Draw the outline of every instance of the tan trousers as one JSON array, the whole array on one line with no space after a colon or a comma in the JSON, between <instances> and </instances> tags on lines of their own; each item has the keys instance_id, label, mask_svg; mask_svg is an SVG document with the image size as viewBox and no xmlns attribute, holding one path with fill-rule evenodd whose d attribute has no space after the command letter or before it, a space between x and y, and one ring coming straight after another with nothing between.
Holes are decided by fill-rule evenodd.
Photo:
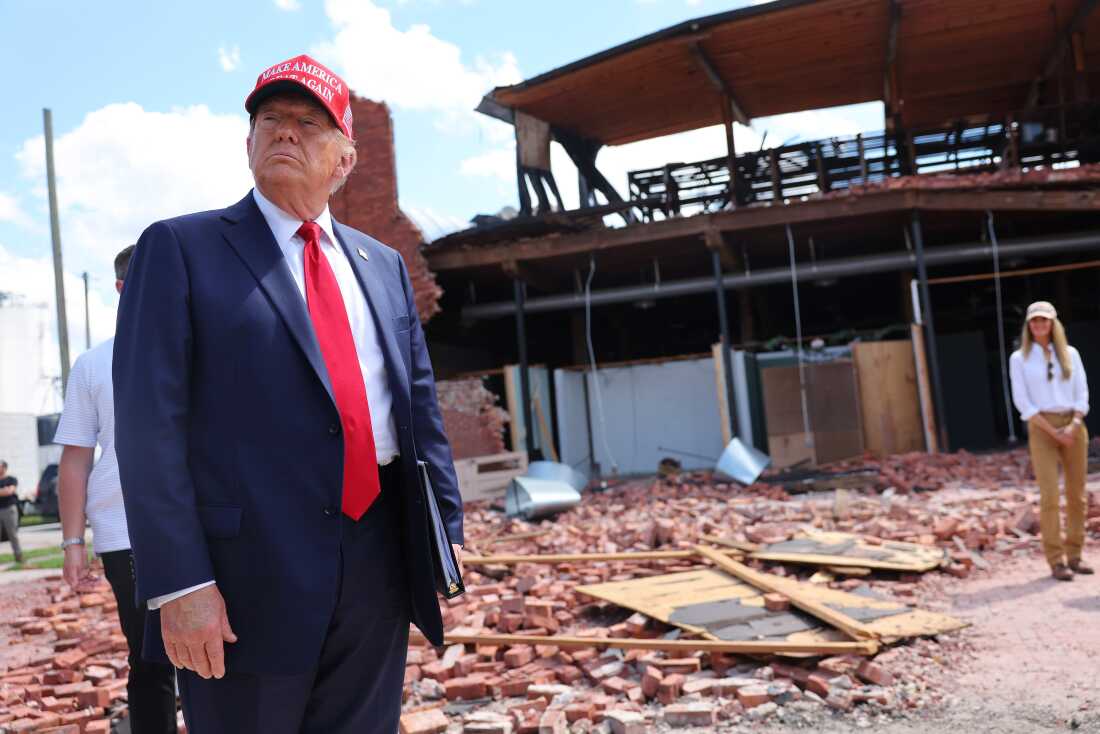
<instances>
[{"instance_id":1,"label":"tan trousers","mask_svg":"<svg viewBox=\"0 0 1100 734\"><path fill-rule=\"evenodd\" d=\"M1040 489L1040 527L1045 556L1050 565L1081 559L1084 540L1086 509L1085 482L1087 469L1088 433L1083 425L1077 428L1074 444L1065 447L1044 431L1034 426L1029 426L1029 448L1033 467ZM1064 472L1067 510L1066 515L1066 535L1063 543L1060 514L1059 466ZM1062 428L1072 422L1072 414L1043 413L1044 417L1056 428Z\"/></svg>"}]
</instances>

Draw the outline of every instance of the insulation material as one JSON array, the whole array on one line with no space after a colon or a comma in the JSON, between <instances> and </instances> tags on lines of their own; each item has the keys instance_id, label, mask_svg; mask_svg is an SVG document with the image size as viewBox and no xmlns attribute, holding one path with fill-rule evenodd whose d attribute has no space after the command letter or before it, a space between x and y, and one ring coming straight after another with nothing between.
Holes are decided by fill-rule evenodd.
<instances>
[{"instance_id":1,"label":"insulation material","mask_svg":"<svg viewBox=\"0 0 1100 734\"><path fill-rule=\"evenodd\" d=\"M706 357L601 369L595 374L581 373L588 386L587 411L593 431L592 443L596 459L606 475L617 465L619 474L653 474L662 458L673 457L680 461L684 469L711 469L724 449L719 405L716 397L713 359ZM556 370L557 413L563 420L562 433L577 431L582 436L563 440L561 461L572 466L582 466L589 454L586 432L584 386L578 378ZM596 394L598 388L603 407L602 421Z\"/></svg>"},{"instance_id":2,"label":"insulation material","mask_svg":"<svg viewBox=\"0 0 1100 734\"><path fill-rule=\"evenodd\" d=\"M789 540L763 546L751 554L753 558L776 562L802 563L823 566L863 568L915 573L926 572L939 567L948 559L943 549L912 543L875 539L871 542L857 535L835 532L806 531Z\"/></svg>"}]
</instances>

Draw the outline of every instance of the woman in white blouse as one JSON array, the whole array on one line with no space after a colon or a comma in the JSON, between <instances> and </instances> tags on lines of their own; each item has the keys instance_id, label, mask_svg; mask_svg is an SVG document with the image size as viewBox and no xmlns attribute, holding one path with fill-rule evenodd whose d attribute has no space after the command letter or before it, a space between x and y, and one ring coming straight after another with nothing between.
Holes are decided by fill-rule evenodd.
<instances>
[{"instance_id":1,"label":"woman in white blouse","mask_svg":"<svg viewBox=\"0 0 1100 734\"><path fill-rule=\"evenodd\" d=\"M1089 398L1085 371L1078 351L1068 344L1065 331L1053 306L1041 300L1028 306L1019 349L1010 356L1010 367L1013 399L1023 421L1028 424L1029 446L1033 468L1040 487L1040 523L1044 552L1055 579L1069 581L1077 574L1092 574L1093 570L1082 561L1086 510L1085 485L1088 435L1082 419L1089 411ZM1059 466L1064 473L1067 505L1066 534L1063 543L1059 505Z\"/></svg>"}]
</instances>

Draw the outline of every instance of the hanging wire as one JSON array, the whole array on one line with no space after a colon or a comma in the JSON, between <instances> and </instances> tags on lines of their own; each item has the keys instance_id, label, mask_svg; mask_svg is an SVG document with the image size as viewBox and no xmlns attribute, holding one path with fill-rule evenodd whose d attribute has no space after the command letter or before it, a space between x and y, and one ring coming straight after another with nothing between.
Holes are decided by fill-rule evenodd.
<instances>
[{"instance_id":1,"label":"hanging wire","mask_svg":"<svg viewBox=\"0 0 1100 734\"><path fill-rule=\"evenodd\" d=\"M1007 423L1010 443L1018 442L1013 417L1013 408L1010 395L1006 342L1004 324L1001 279L999 260L999 246L994 223L994 216L991 210L987 210L987 227L992 249L994 273L994 284L997 318L1000 363L1001 367L1003 396L1005 404Z\"/></svg>"},{"instance_id":2,"label":"hanging wire","mask_svg":"<svg viewBox=\"0 0 1100 734\"><path fill-rule=\"evenodd\" d=\"M796 349L799 377L802 416L804 432L806 437L805 444L808 448L812 448L814 444L809 417L805 373L805 366L802 342L803 342L801 317L794 240L792 230L789 223L786 228L789 250L789 254L796 332Z\"/></svg>"},{"instance_id":3,"label":"hanging wire","mask_svg":"<svg viewBox=\"0 0 1100 734\"><path fill-rule=\"evenodd\" d=\"M590 256L590 266L585 285L585 318L586 340L593 386L595 395L602 443L606 454L611 464L613 474L618 474L618 465L611 451L607 438L607 431L605 415L602 400L602 395L593 344L592 335L591 308L591 285L595 272L595 262L594 257Z\"/></svg>"}]
</instances>

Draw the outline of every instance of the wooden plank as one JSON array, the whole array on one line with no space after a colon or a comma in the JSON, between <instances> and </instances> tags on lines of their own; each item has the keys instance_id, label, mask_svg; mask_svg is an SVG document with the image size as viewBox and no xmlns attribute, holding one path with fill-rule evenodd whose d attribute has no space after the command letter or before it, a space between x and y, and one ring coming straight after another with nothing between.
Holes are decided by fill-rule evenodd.
<instances>
[{"instance_id":1,"label":"wooden plank","mask_svg":"<svg viewBox=\"0 0 1100 734\"><path fill-rule=\"evenodd\" d=\"M672 620L678 610L686 606L736 600L741 605L747 607L764 607L762 591L715 568L623 581L576 587L576 593L607 601L709 639L719 639L705 628ZM873 609L892 613L866 623L868 629L883 636L883 640L943 633L963 628L966 624L954 618L909 607L903 603L881 598L863 596L793 579L765 574L785 597L798 596L840 609ZM794 633L786 636L786 641L810 644L845 641L845 634L835 628L823 626L819 628Z\"/></svg>"},{"instance_id":2,"label":"wooden plank","mask_svg":"<svg viewBox=\"0 0 1100 734\"><path fill-rule=\"evenodd\" d=\"M921 422L925 448L926 452L933 454L939 453L937 428L932 398L930 379L924 340L923 327L916 324L911 324L911 338L917 382L918 395L921 414Z\"/></svg>"},{"instance_id":3,"label":"wooden plank","mask_svg":"<svg viewBox=\"0 0 1100 734\"><path fill-rule=\"evenodd\" d=\"M807 596L799 591L792 592L790 588L783 590L781 586L773 583L772 576L754 570L709 547L698 545L694 547L698 553L715 563L718 567L745 582L763 591L784 593L793 605L837 628L856 640L872 639L876 636L861 623Z\"/></svg>"},{"instance_id":4,"label":"wooden plank","mask_svg":"<svg viewBox=\"0 0 1100 734\"><path fill-rule=\"evenodd\" d=\"M729 403L726 392L726 385L722 357L722 347L719 343L712 345L711 349L715 374L717 398L720 414L720 418L723 442L723 446L728 446L732 440L731 423L729 413Z\"/></svg>"},{"instance_id":5,"label":"wooden plank","mask_svg":"<svg viewBox=\"0 0 1100 734\"><path fill-rule=\"evenodd\" d=\"M852 345L852 354L859 386L859 396L865 449L879 456L923 450L924 444L921 423L920 403L916 384L917 380L911 340L892 340L879 342L860 342Z\"/></svg>"},{"instance_id":6,"label":"wooden plank","mask_svg":"<svg viewBox=\"0 0 1100 734\"><path fill-rule=\"evenodd\" d=\"M730 642L710 640L684 640L605 638L558 635L483 634L466 633L456 630L445 635L445 644L500 645L544 645L570 649L586 648L660 651L681 653L702 652L754 655L801 653L816 655L841 655L845 654L874 655L879 651L879 644L873 640L849 642L814 642L762 641ZM410 627L410 644L417 645L428 644L419 630Z\"/></svg>"},{"instance_id":7,"label":"wooden plank","mask_svg":"<svg viewBox=\"0 0 1100 734\"><path fill-rule=\"evenodd\" d=\"M783 469L799 464L807 463L812 464L815 456L812 435L802 432L787 434L768 434L768 453L772 461L772 465L777 469Z\"/></svg>"},{"instance_id":8,"label":"wooden plank","mask_svg":"<svg viewBox=\"0 0 1100 734\"><path fill-rule=\"evenodd\" d=\"M592 562L671 560L696 559L699 555L693 550L680 550L676 551L632 551L613 553L536 554L523 555L511 554L487 556L463 556L463 564L468 565L511 565L523 563L544 564ZM731 550L717 551L722 554L741 556L741 551Z\"/></svg>"}]
</instances>

